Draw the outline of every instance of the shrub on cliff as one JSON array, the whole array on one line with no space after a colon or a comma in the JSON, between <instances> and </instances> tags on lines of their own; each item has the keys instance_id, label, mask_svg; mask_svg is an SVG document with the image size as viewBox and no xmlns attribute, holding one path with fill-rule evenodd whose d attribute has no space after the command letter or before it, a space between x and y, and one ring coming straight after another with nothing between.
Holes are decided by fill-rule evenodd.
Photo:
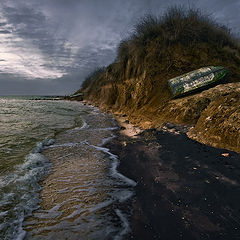
<instances>
[{"instance_id":1,"label":"shrub on cliff","mask_svg":"<svg viewBox=\"0 0 240 240\"><path fill-rule=\"evenodd\" d=\"M168 9L166 13L161 17L157 17L150 15L143 17L136 25L131 36L127 40L123 40L120 44L118 50L118 60L125 68L128 61L135 65L141 65L142 70L147 68L151 64L156 65L155 69L150 70L157 73L164 71L177 70L179 74L202 66L225 63L227 56L231 58L228 63L236 61L240 62L240 50L238 42L232 35L229 29L224 26L217 23L215 21L198 10L192 9L186 10L182 7L173 7ZM199 54L201 59L190 60L191 56L198 58ZM231 80L235 82L236 78Z\"/></svg>"},{"instance_id":2,"label":"shrub on cliff","mask_svg":"<svg viewBox=\"0 0 240 240\"><path fill-rule=\"evenodd\" d=\"M172 7L161 17L156 17L149 15L142 18L136 25L132 35L130 39L130 42L138 44L143 47L147 45L149 41L158 38L165 47L172 44L180 43L184 45L195 44L199 42L205 42L220 47L227 45L231 47L235 47L236 42L231 34L229 29L224 26L217 23L212 19L208 16L203 14L200 10L196 9L192 9L186 10L182 7Z\"/></svg>"},{"instance_id":3,"label":"shrub on cliff","mask_svg":"<svg viewBox=\"0 0 240 240\"><path fill-rule=\"evenodd\" d=\"M96 81L99 79L100 75L104 73L105 69L104 67L99 67L97 68L86 77L82 84L82 89L85 89L90 86Z\"/></svg>"}]
</instances>

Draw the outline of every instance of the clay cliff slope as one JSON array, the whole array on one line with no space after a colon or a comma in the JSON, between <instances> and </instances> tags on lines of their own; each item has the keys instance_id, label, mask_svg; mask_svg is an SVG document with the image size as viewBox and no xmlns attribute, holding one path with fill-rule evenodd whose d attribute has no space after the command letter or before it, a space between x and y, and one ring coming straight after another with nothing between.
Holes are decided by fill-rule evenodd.
<instances>
[{"instance_id":1,"label":"clay cliff slope","mask_svg":"<svg viewBox=\"0 0 240 240\"><path fill-rule=\"evenodd\" d=\"M131 122L146 128L154 127L158 128L165 122L169 122L191 126L188 136L201 142L214 146L229 149L240 152L240 82L240 51L239 42L231 34L227 28L216 23L196 10L185 10L175 7L168 10L163 17L157 18L148 15L137 24L131 36L120 43L116 61L107 67L99 69L87 78L78 92L84 92L84 98L96 105L112 111L117 114L126 114ZM209 65L222 66L228 68L229 72L227 79L218 86L193 95L173 100L167 85L167 80L187 72Z\"/></svg>"}]
</instances>

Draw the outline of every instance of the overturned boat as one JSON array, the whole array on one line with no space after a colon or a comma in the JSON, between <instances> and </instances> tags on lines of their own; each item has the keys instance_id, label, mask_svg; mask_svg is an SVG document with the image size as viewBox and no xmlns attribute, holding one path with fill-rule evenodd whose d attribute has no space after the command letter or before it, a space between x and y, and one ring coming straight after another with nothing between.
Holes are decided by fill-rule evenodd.
<instances>
[{"instance_id":1,"label":"overturned boat","mask_svg":"<svg viewBox=\"0 0 240 240\"><path fill-rule=\"evenodd\" d=\"M204 67L179 76L168 80L168 85L173 97L180 97L196 91L205 89L211 87L211 86L216 84L221 80L225 78L228 73L228 71L226 68L218 66L207 66L209 67Z\"/></svg>"}]
</instances>

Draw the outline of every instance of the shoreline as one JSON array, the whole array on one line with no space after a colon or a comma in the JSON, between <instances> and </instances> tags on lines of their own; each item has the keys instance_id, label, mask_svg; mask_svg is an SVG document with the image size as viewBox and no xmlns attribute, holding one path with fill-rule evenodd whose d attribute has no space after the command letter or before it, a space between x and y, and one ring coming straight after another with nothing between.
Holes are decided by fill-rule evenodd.
<instances>
[{"instance_id":1,"label":"shoreline","mask_svg":"<svg viewBox=\"0 0 240 240\"><path fill-rule=\"evenodd\" d=\"M160 130L151 129L145 130L136 127L128 122L125 117L114 116L120 126L117 137L105 145L114 154L119 156L120 164L118 169L121 173L137 182L135 200L132 205L134 212L131 218L131 226L132 232L128 239L209 239L213 240L226 239L234 239L240 236L240 217L238 213L239 209L237 202L240 202L240 177L238 173L240 169L240 154L229 150L215 148L202 144L191 139L186 134L188 128L172 124L167 124Z\"/></svg>"},{"instance_id":2,"label":"shoreline","mask_svg":"<svg viewBox=\"0 0 240 240\"><path fill-rule=\"evenodd\" d=\"M82 101L87 104L92 104L100 108L101 110L109 112L116 116L127 116L128 120L132 123L145 129L149 129L153 128L160 129L164 123L169 123L189 126L188 133L188 137L201 143L214 147L226 149L240 153L239 116L240 116L239 106L240 102L240 82L234 83L225 83L201 92L180 98L170 99L166 102L159 102L157 105L149 102L139 108L135 102L136 98L130 105L121 102L120 100L114 103L110 103L106 101L106 97L110 96L110 90L108 90L107 95L99 96L98 98L93 94L87 92L86 98Z\"/></svg>"},{"instance_id":3,"label":"shoreline","mask_svg":"<svg viewBox=\"0 0 240 240\"><path fill-rule=\"evenodd\" d=\"M130 231L128 222L130 209L129 207L134 191L135 182L117 171L117 167L119 162L118 157L111 153L108 148L102 147L108 142L113 139L117 126L113 116L98 110L91 115L90 113L82 116L83 124L81 127L75 127L63 131L57 134L54 144L50 145L42 152L52 165L51 171L39 182L42 188L40 194L41 202L39 208L34 211L32 215L26 218L24 222L24 230L27 231L26 239L53 239L57 238L62 239L95 239L100 236L104 239L112 239L113 235L117 239L124 239L125 235Z\"/></svg>"},{"instance_id":4,"label":"shoreline","mask_svg":"<svg viewBox=\"0 0 240 240\"><path fill-rule=\"evenodd\" d=\"M111 154L117 155L120 163L117 169L123 175L137 182L135 189L136 195L119 208L133 213L129 219L131 232L126 239L167 239L171 240L180 239L209 239L213 240L234 239L240 235L240 216L237 214L239 210L238 204L240 200L240 178L239 174L240 166L240 154L227 150L214 148L192 140L186 135L188 127L171 124L166 124L160 129L142 129L130 123L125 115L110 113L119 125L119 129L114 130L115 138L102 146L108 148ZM54 178L49 177L51 181L43 180L49 186L54 189L51 182ZM66 215L70 214L67 209L63 210ZM53 197L50 207L56 201ZM66 191L63 185L60 190ZM101 109L102 112L107 112Z\"/></svg>"}]
</instances>

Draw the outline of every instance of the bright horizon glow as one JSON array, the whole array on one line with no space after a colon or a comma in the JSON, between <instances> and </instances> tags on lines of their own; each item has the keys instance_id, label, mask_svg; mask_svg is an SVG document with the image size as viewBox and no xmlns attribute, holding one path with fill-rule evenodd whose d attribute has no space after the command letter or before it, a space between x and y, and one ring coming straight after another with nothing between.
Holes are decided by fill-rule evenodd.
<instances>
[{"instance_id":1,"label":"bright horizon glow","mask_svg":"<svg viewBox=\"0 0 240 240\"><path fill-rule=\"evenodd\" d=\"M48 61L45 58L39 49L32 45L30 41L22 38L14 34L13 29L15 28L11 24L7 24L0 28L0 55L1 59L0 64L0 68L1 72L6 72L15 75L19 75L25 77L26 79L43 78L43 79L50 78L59 78L63 76L64 72L57 69L53 69L45 66ZM3 24L8 20L0 15Z\"/></svg>"}]
</instances>

